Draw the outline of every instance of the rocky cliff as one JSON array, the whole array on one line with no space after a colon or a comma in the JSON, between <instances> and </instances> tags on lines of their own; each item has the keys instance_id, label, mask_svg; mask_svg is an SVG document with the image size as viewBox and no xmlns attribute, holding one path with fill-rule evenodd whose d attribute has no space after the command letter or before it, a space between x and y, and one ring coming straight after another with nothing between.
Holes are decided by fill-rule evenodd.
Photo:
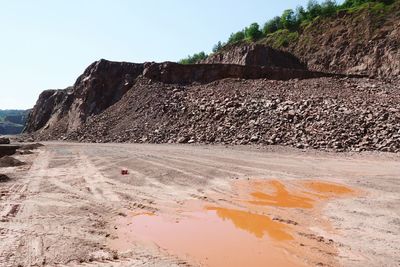
<instances>
[{"instance_id":1,"label":"rocky cliff","mask_svg":"<svg viewBox=\"0 0 400 267\"><path fill-rule=\"evenodd\" d=\"M307 69L306 64L302 62L296 57L293 54L275 49L272 48L272 47L260 44L246 44L242 45L235 45L225 48L222 52L213 54L206 59L200 63L207 64L227 64L250 65L255 65L271 67L275 67L295 69Z\"/></svg>"},{"instance_id":2,"label":"rocky cliff","mask_svg":"<svg viewBox=\"0 0 400 267\"><path fill-rule=\"evenodd\" d=\"M104 60L100 60L90 65L78 79L72 87L61 90L46 90L40 96L35 106L29 116L25 130L28 133L48 129L60 133L71 131L77 128L90 116L99 113L111 105L117 102L132 85L137 76L143 72L143 64L138 64L122 62L112 62Z\"/></svg>"},{"instance_id":3,"label":"rocky cliff","mask_svg":"<svg viewBox=\"0 0 400 267\"><path fill-rule=\"evenodd\" d=\"M230 64L205 64L183 65L171 62L159 63L147 63L141 64L122 62L113 62L105 60L100 60L90 65L78 79L72 87L62 90L46 90L40 96L28 119L25 132L29 133L48 130L55 134L68 133L78 129L91 116L99 114L112 105L118 102L125 93L132 87L136 80L140 76L167 84L175 84L186 85L194 83L207 83L226 78L259 79L264 78L278 80L300 79L333 76L327 73L309 71L305 69L293 69L262 66L246 66Z\"/></svg>"},{"instance_id":4,"label":"rocky cliff","mask_svg":"<svg viewBox=\"0 0 400 267\"><path fill-rule=\"evenodd\" d=\"M66 89L54 90L46 90L41 93L34 107L30 113L28 117L26 126L24 132L33 132L42 129L47 129L51 127L61 119L68 113L68 109L73 100L72 91L71 87Z\"/></svg>"},{"instance_id":5,"label":"rocky cliff","mask_svg":"<svg viewBox=\"0 0 400 267\"><path fill-rule=\"evenodd\" d=\"M327 74L298 69L283 69L260 66L253 66L221 64L200 64L185 66L174 63L146 63L142 65L112 62L102 60L91 65L79 79L73 88L60 91L45 91L33 111L28 124L41 128L33 133L35 138L43 140L51 140L55 139L94 142L209 143L238 144L263 144L286 145L302 148L331 149L339 151L352 151L373 150L400 152L400 99L399 95L400 85L372 79ZM93 79L102 83L87 82ZM109 77L108 70L115 74ZM109 70L115 67L120 71Z\"/></svg>"}]
</instances>

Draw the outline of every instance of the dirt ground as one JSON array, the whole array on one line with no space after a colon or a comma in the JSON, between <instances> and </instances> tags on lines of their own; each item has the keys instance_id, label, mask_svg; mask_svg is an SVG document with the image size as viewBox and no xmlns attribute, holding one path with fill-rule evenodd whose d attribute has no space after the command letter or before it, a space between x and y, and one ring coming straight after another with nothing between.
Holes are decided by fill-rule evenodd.
<instances>
[{"instance_id":1,"label":"dirt ground","mask_svg":"<svg viewBox=\"0 0 400 267\"><path fill-rule=\"evenodd\" d=\"M243 208L242 204L233 200L243 195L240 188L261 181L272 181L284 184L289 190L306 181L322 181L344 185L357 193L349 197L329 198L322 200L312 209L267 208L266 214L276 222L289 225L294 239L278 248L293 256L301 266L400 266L400 155L375 153L355 154L305 151L276 147L272 148L176 145L96 144L54 143L48 142L34 154L15 156L28 164L20 167L0 168L1 172L10 176L11 180L0 184L0 266L195 266L200 264L190 258L175 254L156 244L152 245L133 240L127 250L113 246L120 238L121 218L126 218L132 211L179 217L179 211L190 209L190 202L205 202L231 208ZM120 175L123 168L128 169L129 175ZM258 212L264 207L258 207L254 210Z\"/></svg>"}]
</instances>

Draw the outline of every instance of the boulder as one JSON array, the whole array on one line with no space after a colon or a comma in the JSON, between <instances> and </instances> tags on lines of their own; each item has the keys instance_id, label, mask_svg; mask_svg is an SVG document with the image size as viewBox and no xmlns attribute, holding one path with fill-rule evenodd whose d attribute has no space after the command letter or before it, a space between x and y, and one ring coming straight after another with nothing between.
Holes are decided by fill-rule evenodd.
<instances>
[{"instance_id":1,"label":"boulder","mask_svg":"<svg viewBox=\"0 0 400 267\"><path fill-rule=\"evenodd\" d=\"M0 182L7 182L9 180L11 179L6 175L4 174L0 174Z\"/></svg>"},{"instance_id":2,"label":"boulder","mask_svg":"<svg viewBox=\"0 0 400 267\"><path fill-rule=\"evenodd\" d=\"M9 156L5 156L1 158L0 159L0 167L13 167L25 165L25 163L14 158Z\"/></svg>"},{"instance_id":3,"label":"boulder","mask_svg":"<svg viewBox=\"0 0 400 267\"><path fill-rule=\"evenodd\" d=\"M0 145L0 158L4 156L9 156L15 154L17 149L21 148L20 147L19 145Z\"/></svg>"},{"instance_id":4,"label":"boulder","mask_svg":"<svg viewBox=\"0 0 400 267\"><path fill-rule=\"evenodd\" d=\"M1 137L0 138L0 144L10 144L10 139L9 138Z\"/></svg>"}]
</instances>

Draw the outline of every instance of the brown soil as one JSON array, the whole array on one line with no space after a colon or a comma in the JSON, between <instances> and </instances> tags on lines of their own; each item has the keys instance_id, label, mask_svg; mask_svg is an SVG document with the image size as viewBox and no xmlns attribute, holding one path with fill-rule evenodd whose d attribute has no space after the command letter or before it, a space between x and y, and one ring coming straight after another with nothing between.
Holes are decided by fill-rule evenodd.
<instances>
[{"instance_id":1,"label":"brown soil","mask_svg":"<svg viewBox=\"0 0 400 267\"><path fill-rule=\"evenodd\" d=\"M282 225L294 239L280 243L274 243L273 248L279 256L284 251L297 265L354 266L395 266L399 264L397 255L400 251L398 244L400 215L397 208L400 204L398 198L399 156L392 154L337 154L311 151L307 152L278 147L260 149L238 146L229 148L218 146L101 144L47 143L34 155L22 155L17 158L30 163L23 166L3 169L6 175L13 174L13 180L0 185L0 261L5 266L63 265L74 266L195 266L200 264L194 257L185 257L154 240L129 239L129 246L122 249L112 247L110 243L118 240L118 231L124 229L124 220L135 218L132 214L153 214L159 218L171 218L185 223L191 212L204 212L203 203L208 203L206 212L225 217L227 223L242 226L236 230L251 235L237 218L244 211L273 220L271 225ZM302 198L313 207L285 207L280 197L286 194L292 198ZM269 233L257 228L253 232L269 238ZM121 169L128 169L128 175L121 175ZM263 203L250 203L259 200Z\"/></svg>"}]
</instances>

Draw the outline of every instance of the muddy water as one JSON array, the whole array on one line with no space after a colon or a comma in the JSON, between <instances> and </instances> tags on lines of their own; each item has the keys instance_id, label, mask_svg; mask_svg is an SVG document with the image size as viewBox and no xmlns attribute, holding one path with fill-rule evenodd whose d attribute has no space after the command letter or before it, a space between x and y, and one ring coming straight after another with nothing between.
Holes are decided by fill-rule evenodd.
<instances>
[{"instance_id":1,"label":"muddy water","mask_svg":"<svg viewBox=\"0 0 400 267\"><path fill-rule=\"evenodd\" d=\"M249 194L255 199L248 202L257 205L292 208L297 208L310 209L312 208L323 199L333 198L343 196L354 194L354 190L342 185L315 181L307 181L298 185L290 191L286 187L282 182L275 180L270 181L258 182L247 188L254 191ZM256 190L268 188L272 188L273 193L269 194L258 191ZM302 187L306 187L303 190Z\"/></svg>"},{"instance_id":2,"label":"muddy water","mask_svg":"<svg viewBox=\"0 0 400 267\"><path fill-rule=\"evenodd\" d=\"M239 208L226 207L202 203L188 211L171 215L162 215L147 213L128 216L119 218L117 222L118 227L116 240L111 241L111 247L120 251L127 250L137 241L156 245L181 258L207 266L304 266L303 261L293 255L302 253L292 253L296 248L297 229L292 225L275 220L258 209L252 207L261 207L266 211L276 208L287 209L290 215L291 210L311 210L319 203L335 197L347 196L353 194L353 190L342 185L313 181L285 184L277 180L263 181L242 182L232 185L239 199L230 199L234 202L237 201Z\"/></svg>"},{"instance_id":3,"label":"muddy water","mask_svg":"<svg viewBox=\"0 0 400 267\"><path fill-rule=\"evenodd\" d=\"M252 192L251 196L257 199L249 202L256 205L273 206L277 207L298 208L313 208L313 199L294 193L288 191L283 183L273 180L275 181L270 181L265 185L271 187L276 191L272 194L268 194L258 191Z\"/></svg>"},{"instance_id":4,"label":"muddy water","mask_svg":"<svg viewBox=\"0 0 400 267\"><path fill-rule=\"evenodd\" d=\"M234 267L249 266L302 266L276 246L277 242L294 239L289 233L289 226L273 221L269 217L244 211L217 207L207 207L200 211L184 213L183 218L176 220L170 217L159 216L139 215L129 218L120 219L120 225L126 225L117 233L126 240L119 239L114 246L121 250L129 248L129 240L140 240L153 242L165 249L170 253L192 262L194 261L205 266L230 266Z\"/></svg>"}]
</instances>

